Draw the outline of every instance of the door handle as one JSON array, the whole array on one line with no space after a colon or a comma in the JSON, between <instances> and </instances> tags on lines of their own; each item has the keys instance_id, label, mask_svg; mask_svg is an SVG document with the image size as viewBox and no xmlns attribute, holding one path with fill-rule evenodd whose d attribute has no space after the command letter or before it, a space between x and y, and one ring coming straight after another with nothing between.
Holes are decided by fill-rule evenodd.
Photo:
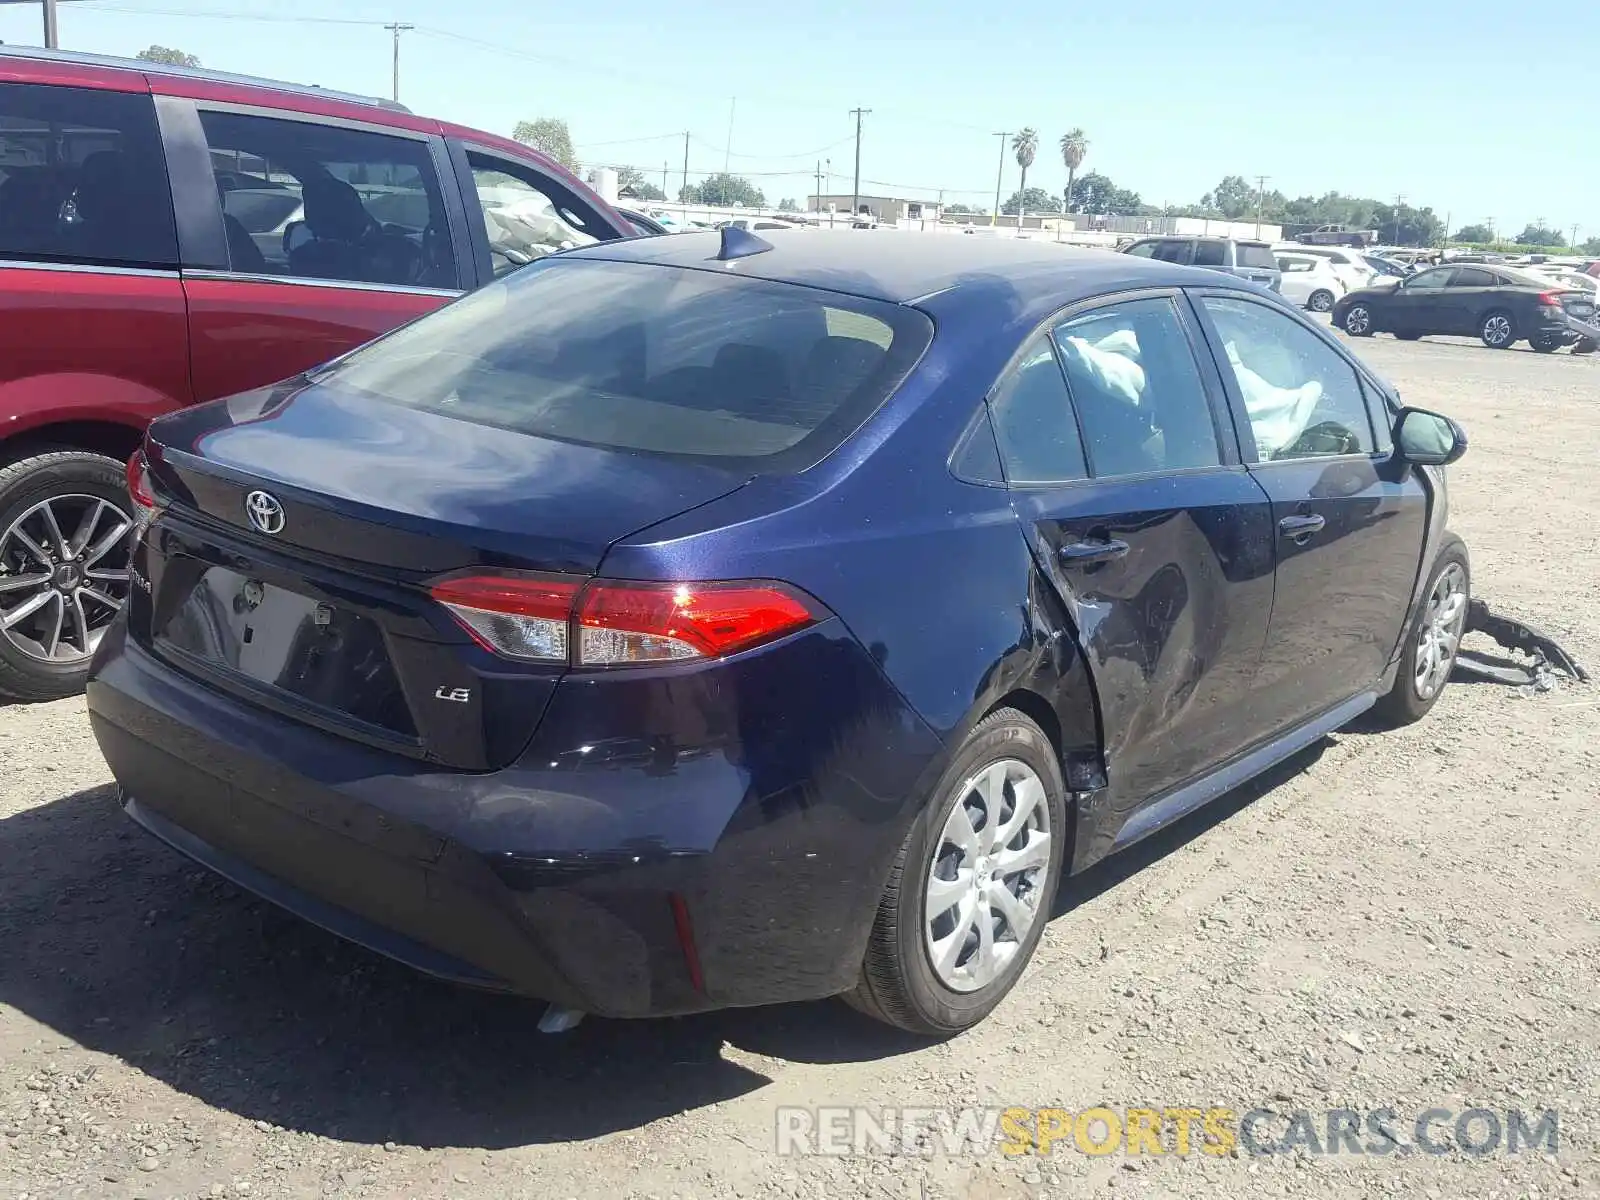
<instances>
[{"instance_id":1,"label":"door handle","mask_svg":"<svg viewBox=\"0 0 1600 1200\"><path fill-rule=\"evenodd\" d=\"M1059 552L1060 559L1066 566L1085 566L1109 562L1126 556L1130 548L1127 543L1119 540L1106 540L1102 541L1083 541L1063 546Z\"/></svg>"},{"instance_id":2,"label":"door handle","mask_svg":"<svg viewBox=\"0 0 1600 1200\"><path fill-rule=\"evenodd\" d=\"M1278 526L1280 535L1302 544L1325 527L1326 523L1325 517L1319 514L1301 514L1282 518Z\"/></svg>"}]
</instances>

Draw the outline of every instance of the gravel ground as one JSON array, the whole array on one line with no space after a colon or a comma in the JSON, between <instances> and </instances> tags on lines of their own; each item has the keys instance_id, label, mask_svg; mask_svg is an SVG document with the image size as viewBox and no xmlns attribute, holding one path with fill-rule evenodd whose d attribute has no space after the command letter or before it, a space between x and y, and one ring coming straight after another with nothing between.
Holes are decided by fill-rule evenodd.
<instances>
[{"instance_id":1,"label":"gravel ground","mask_svg":"<svg viewBox=\"0 0 1600 1200\"><path fill-rule=\"evenodd\" d=\"M1456 684L1427 721L1400 733L1342 732L1261 782L1072 883L1018 991L981 1029L943 1046L911 1043L832 1003L647 1023L587 1022L565 1038L537 1036L530 1006L441 986L325 935L201 872L130 826L116 810L79 700L0 712L0 1196L893 1197L1177 1196L1364 1195L1483 1197L1600 1195L1600 815L1600 691L1569 685L1535 696L1500 686ZM1468 426L1474 449L1454 470L1454 526L1470 541L1479 594L1548 630L1600 668L1600 491L1600 362L1438 341L1407 345L1382 337L1357 346L1413 403L1443 409ZM1411 1115L1428 1108L1559 1109L1559 1153L1147 1157L978 1153L782 1157L773 1154L778 1105L950 1106L1393 1108L1405 1141Z\"/></svg>"}]
</instances>

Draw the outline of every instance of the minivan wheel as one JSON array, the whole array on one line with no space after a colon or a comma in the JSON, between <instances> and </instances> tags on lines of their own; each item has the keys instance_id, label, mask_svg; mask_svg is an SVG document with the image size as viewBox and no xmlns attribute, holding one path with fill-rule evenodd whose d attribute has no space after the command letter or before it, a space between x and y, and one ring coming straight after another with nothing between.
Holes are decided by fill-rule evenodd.
<instances>
[{"instance_id":1,"label":"minivan wheel","mask_svg":"<svg viewBox=\"0 0 1600 1200\"><path fill-rule=\"evenodd\" d=\"M858 987L845 998L866 1014L919 1035L944 1036L968 1029L987 1016L1014 986L1043 933L1057 889L1067 832L1064 783L1052 745L1036 724L1016 709L998 709L978 724L964 741L917 818L896 857L871 931Z\"/></svg>"},{"instance_id":2,"label":"minivan wheel","mask_svg":"<svg viewBox=\"0 0 1600 1200\"><path fill-rule=\"evenodd\" d=\"M1370 311L1364 304L1358 304L1353 306L1344 314L1343 325L1346 332L1353 336L1360 337L1371 336L1373 331Z\"/></svg>"},{"instance_id":3,"label":"minivan wheel","mask_svg":"<svg viewBox=\"0 0 1600 1200\"><path fill-rule=\"evenodd\" d=\"M0 696L23 701L53 700L81 691L93 653L127 597L132 535L135 529L123 465L108 457L79 450L39 454L0 470Z\"/></svg>"},{"instance_id":4,"label":"minivan wheel","mask_svg":"<svg viewBox=\"0 0 1600 1200\"><path fill-rule=\"evenodd\" d=\"M1308 301L1308 307L1313 311L1319 313L1326 313L1331 311L1335 302L1335 297L1331 291L1323 289L1313 292Z\"/></svg>"},{"instance_id":5,"label":"minivan wheel","mask_svg":"<svg viewBox=\"0 0 1600 1200\"><path fill-rule=\"evenodd\" d=\"M1511 346L1516 339L1515 326L1509 313L1498 310L1488 314L1484 319L1480 332L1481 339L1486 346L1493 349L1505 349Z\"/></svg>"},{"instance_id":6,"label":"minivan wheel","mask_svg":"<svg viewBox=\"0 0 1600 1200\"><path fill-rule=\"evenodd\" d=\"M1427 714L1442 693L1453 668L1465 628L1471 594L1470 564L1464 542L1451 534L1436 557L1422 601L1410 627L1396 678L1390 692L1380 700L1374 711L1384 723L1395 726L1413 723Z\"/></svg>"}]
</instances>

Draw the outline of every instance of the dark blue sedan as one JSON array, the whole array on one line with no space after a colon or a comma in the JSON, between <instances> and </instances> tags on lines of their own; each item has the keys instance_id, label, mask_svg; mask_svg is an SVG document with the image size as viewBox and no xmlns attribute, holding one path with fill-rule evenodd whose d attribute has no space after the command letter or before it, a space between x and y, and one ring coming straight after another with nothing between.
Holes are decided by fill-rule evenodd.
<instances>
[{"instance_id":1,"label":"dark blue sedan","mask_svg":"<svg viewBox=\"0 0 1600 1200\"><path fill-rule=\"evenodd\" d=\"M1032 955L1059 883L1374 708L1394 722L1418 719L1440 696L1467 616L1466 548L1447 530L1443 466L1466 448L1458 426L1400 401L1335 340L1268 293L1219 274L1121 255L980 238L811 232L770 238L732 231L602 244L547 259L303 377L157 420L129 473L147 523L132 560L130 602L99 651L87 695L94 729L132 819L193 858L314 922L437 976L548 1000L555 1010L635 1017L844 994L875 1017L930 1035L970 1027L1000 1002Z\"/></svg>"}]
</instances>

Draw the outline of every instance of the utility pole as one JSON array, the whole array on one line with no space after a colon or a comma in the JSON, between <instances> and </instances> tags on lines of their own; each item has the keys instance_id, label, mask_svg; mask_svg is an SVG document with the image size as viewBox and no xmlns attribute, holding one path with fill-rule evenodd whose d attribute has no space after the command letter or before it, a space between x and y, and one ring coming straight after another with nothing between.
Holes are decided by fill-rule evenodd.
<instances>
[{"instance_id":1,"label":"utility pole","mask_svg":"<svg viewBox=\"0 0 1600 1200\"><path fill-rule=\"evenodd\" d=\"M685 218L687 213L688 191L690 133L687 130L684 134L683 176L683 189L679 199L685 206Z\"/></svg>"},{"instance_id":2,"label":"utility pole","mask_svg":"<svg viewBox=\"0 0 1600 1200\"><path fill-rule=\"evenodd\" d=\"M1261 174L1258 178L1258 195L1256 209L1255 237L1258 241L1261 236L1261 230L1264 200L1264 186L1269 177Z\"/></svg>"},{"instance_id":3,"label":"utility pole","mask_svg":"<svg viewBox=\"0 0 1600 1200\"><path fill-rule=\"evenodd\" d=\"M47 49L59 49L59 41L57 15L57 0L43 0L43 24L44 44Z\"/></svg>"},{"instance_id":4,"label":"utility pole","mask_svg":"<svg viewBox=\"0 0 1600 1200\"><path fill-rule=\"evenodd\" d=\"M997 131L994 135L1000 140L1000 150L994 206L991 215L991 228L996 225L1000 207L1000 199L1005 161L1006 141L1010 136L1010 131Z\"/></svg>"},{"instance_id":5,"label":"utility pole","mask_svg":"<svg viewBox=\"0 0 1600 1200\"><path fill-rule=\"evenodd\" d=\"M864 116L870 114L872 110L858 108L850 111L856 118L855 154L855 167L853 191L852 216L852 228L860 207L860 171L862 120Z\"/></svg>"},{"instance_id":6,"label":"utility pole","mask_svg":"<svg viewBox=\"0 0 1600 1200\"><path fill-rule=\"evenodd\" d=\"M1397 194L1396 200L1394 225L1395 233L1393 245L1400 246L1400 241L1401 218L1405 196L1402 194Z\"/></svg>"},{"instance_id":7,"label":"utility pole","mask_svg":"<svg viewBox=\"0 0 1600 1200\"><path fill-rule=\"evenodd\" d=\"M1577 240L1580 227L1576 222L1571 228L1571 235L1569 245L1572 248L1576 248L1578 243Z\"/></svg>"},{"instance_id":8,"label":"utility pole","mask_svg":"<svg viewBox=\"0 0 1600 1200\"><path fill-rule=\"evenodd\" d=\"M730 103L730 114L725 151L724 174L728 174L730 169L731 147L734 126L736 107L736 97L732 97Z\"/></svg>"},{"instance_id":9,"label":"utility pole","mask_svg":"<svg viewBox=\"0 0 1600 1200\"><path fill-rule=\"evenodd\" d=\"M667 193L669 169L669 163L664 160L663 167L663 181L662 190L664 200Z\"/></svg>"},{"instance_id":10,"label":"utility pole","mask_svg":"<svg viewBox=\"0 0 1600 1200\"><path fill-rule=\"evenodd\" d=\"M393 50L392 83L392 97L395 102L399 102L400 94L400 36L402 32L414 30L414 25L395 22L382 26L392 32ZM47 1L53 4L53 0Z\"/></svg>"},{"instance_id":11,"label":"utility pole","mask_svg":"<svg viewBox=\"0 0 1600 1200\"><path fill-rule=\"evenodd\" d=\"M813 211L822 212L823 196L822 186L823 180L822 160L818 160L816 165L815 178L816 191L814 207Z\"/></svg>"}]
</instances>

